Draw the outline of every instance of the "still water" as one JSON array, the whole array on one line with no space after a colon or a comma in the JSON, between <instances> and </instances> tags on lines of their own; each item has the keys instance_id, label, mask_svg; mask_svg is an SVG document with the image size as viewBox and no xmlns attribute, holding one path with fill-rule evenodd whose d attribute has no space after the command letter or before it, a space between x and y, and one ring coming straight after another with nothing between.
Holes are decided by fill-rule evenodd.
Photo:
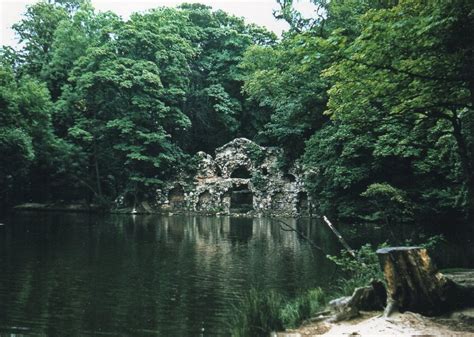
<instances>
[{"instance_id":1,"label":"still water","mask_svg":"<svg viewBox=\"0 0 474 337\"><path fill-rule=\"evenodd\" d=\"M161 216L93 215L52 213L29 213L15 216L0 227L0 334L63 336L91 335L176 336L228 336L230 312L241 296L252 287L273 289L290 296L306 289L318 286L326 287L333 277L334 265L295 232L282 231L278 223L272 219L182 216L167 217ZM332 233L322 224L305 220L285 219L330 254L336 254L340 248Z\"/></svg>"}]
</instances>

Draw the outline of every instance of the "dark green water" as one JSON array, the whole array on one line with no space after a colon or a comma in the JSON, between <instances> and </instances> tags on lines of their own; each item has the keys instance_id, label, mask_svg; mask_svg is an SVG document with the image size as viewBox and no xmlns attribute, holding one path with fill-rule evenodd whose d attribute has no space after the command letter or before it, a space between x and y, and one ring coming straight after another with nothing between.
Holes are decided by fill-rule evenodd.
<instances>
[{"instance_id":1,"label":"dark green water","mask_svg":"<svg viewBox=\"0 0 474 337\"><path fill-rule=\"evenodd\" d=\"M0 227L0 334L41 335L55 336L107 335L212 336L228 336L229 313L236 300L251 287L275 289L290 296L302 290L318 286L327 286L331 279L334 266L295 233L282 231L276 222L267 219L140 216L99 216L95 215L31 213L15 216ZM287 220L309 236L328 253L334 254L340 249L332 234L323 225L306 221Z\"/></svg>"},{"instance_id":2,"label":"dark green water","mask_svg":"<svg viewBox=\"0 0 474 337\"><path fill-rule=\"evenodd\" d=\"M182 216L169 217L157 216L126 216L49 213L18 214L3 221L5 225L0 225L0 336L71 336L94 335L127 336L228 336L230 312L241 296L252 287L272 289L289 296L316 286L326 288L335 283L334 265L295 232L282 231L276 220L243 218ZM474 267L474 234L447 225L444 232L447 240L430 253L440 267ZM354 248L368 242L381 243L392 237L401 242L418 236L422 241L436 232L424 233L418 228L356 228L350 226L339 229ZM341 248L334 235L326 226L315 221L285 219L290 225L295 226L328 254L337 254Z\"/></svg>"}]
</instances>

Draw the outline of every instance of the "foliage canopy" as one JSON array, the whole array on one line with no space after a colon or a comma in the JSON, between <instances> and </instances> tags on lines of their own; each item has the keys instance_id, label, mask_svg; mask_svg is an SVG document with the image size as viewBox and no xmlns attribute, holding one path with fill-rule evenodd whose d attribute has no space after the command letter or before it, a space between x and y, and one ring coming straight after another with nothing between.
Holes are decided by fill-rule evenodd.
<instances>
[{"instance_id":1,"label":"foliage canopy","mask_svg":"<svg viewBox=\"0 0 474 337\"><path fill-rule=\"evenodd\" d=\"M274 15L291 23L291 29L280 38L260 27L246 23L241 19L201 4L183 4L177 8L159 8L143 13L135 13L126 22L111 12L97 13L88 0L41 1L28 7L25 16L14 27L22 44L19 50L3 47L0 53L0 145L2 156L0 168L1 202L3 206L27 200L87 200L107 203L124 194L133 203L148 198L163 181L192 166L192 156L198 151L210 152L235 137L247 137L263 145L280 146L285 150L287 167L299 162L305 169L306 183L318 212L347 223L367 222L377 224L470 222L474 213L474 37L473 2L466 0L420 2L415 0L313 1L318 9L313 18L303 18L293 7L293 1L278 1L281 7Z\"/></svg>"}]
</instances>

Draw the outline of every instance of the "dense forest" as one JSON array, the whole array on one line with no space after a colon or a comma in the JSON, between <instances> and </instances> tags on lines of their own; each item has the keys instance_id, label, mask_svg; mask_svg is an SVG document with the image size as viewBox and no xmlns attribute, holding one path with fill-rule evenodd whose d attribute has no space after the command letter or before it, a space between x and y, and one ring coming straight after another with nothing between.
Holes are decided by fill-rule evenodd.
<instances>
[{"instance_id":1,"label":"dense forest","mask_svg":"<svg viewBox=\"0 0 474 337\"><path fill-rule=\"evenodd\" d=\"M474 209L474 4L471 0L432 1L408 0L312 0L317 8L314 18L305 18L293 8L291 0L278 0L281 9L273 14L292 26L281 38L261 27L245 23L243 19L197 4L184 4L176 8L158 8L145 13L135 13L127 21L110 12L96 12L88 0L41 1L29 7L21 21L14 25L20 43L18 48L2 47L0 53L0 203L3 210L19 202L66 202L82 200L108 206L119 196L133 195L135 200L150 198L158 186L178 172L192 169L196 151L209 152L236 137L245 137L267 146L279 146L285 150L286 166L297 161L304 167L307 185L319 212L345 223L370 223L390 225L404 223L473 223Z\"/></svg>"}]
</instances>

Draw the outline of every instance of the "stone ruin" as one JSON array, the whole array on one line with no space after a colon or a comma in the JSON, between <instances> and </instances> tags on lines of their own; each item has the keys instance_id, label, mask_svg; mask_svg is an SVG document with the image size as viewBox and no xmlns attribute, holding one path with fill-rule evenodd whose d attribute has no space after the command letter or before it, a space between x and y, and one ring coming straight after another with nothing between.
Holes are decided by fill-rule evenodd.
<instances>
[{"instance_id":1,"label":"stone ruin","mask_svg":"<svg viewBox=\"0 0 474 337\"><path fill-rule=\"evenodd\" d=\"M282 156L282 149L262 147L245 138L237 138L217 149L214 157L203 152L198 152L199 163L196 175L192 177L179 177L174 181L168 182L164 188L157 191L157 202L162 211L177 212L187 211L208 214L235 214L258 215L291 216L308 216L311 212L311 204L304 186L301 173L295 166L284 173L280 167L279 160Z\"/></svg>"}]
</instances>

